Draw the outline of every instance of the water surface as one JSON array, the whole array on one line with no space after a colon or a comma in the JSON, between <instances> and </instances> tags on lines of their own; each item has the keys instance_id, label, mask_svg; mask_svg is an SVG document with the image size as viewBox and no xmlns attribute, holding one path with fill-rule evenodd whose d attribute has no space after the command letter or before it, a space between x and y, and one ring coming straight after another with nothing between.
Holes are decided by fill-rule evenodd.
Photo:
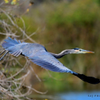
<instances>
[{"instance_id":1,"label":"water surface","mask_svg":"<svg viewBox=\"0 0 100 100\"><path fill-rule=\"evenodd\" d=\"M73 92L63 93L57 94L61 100L100 100L100 91L93 91L91 92Z\"/></svg>"}]
</instances>

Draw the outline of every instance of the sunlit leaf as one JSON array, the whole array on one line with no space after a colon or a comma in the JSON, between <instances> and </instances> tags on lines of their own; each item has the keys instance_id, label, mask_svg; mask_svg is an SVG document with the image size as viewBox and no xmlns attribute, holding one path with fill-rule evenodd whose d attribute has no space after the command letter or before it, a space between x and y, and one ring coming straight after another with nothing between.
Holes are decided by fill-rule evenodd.
<instances>
[{"instance_id":1,"label":"sunlit leaf","mask_svg":"<svg viewBox=\"0 0 100 100\"><path fill-rule=\"evenodd\" d=\"M25 11L28 12L29 12L29 8Z\"/></svg>"},{"instance_id":2,"label":"sunlit leaf","mask_svg":"<svg viewBox=\"0 0 100 100\"><path fill-rule=\"evenodd\" d=\"M9 0L3 0L6 2L4 3L9 3Z\"/></svg>"},{"instance_id":3,"label":"sunlit leaf","mask_svg":"<svg viewBox=\"0 0 100 100\"><path fill-rule=\"evenodd\" d=\"M12 0L11 4L14 5L15 5L17 1L16 0Z\"/></svg>"}]
</instances>

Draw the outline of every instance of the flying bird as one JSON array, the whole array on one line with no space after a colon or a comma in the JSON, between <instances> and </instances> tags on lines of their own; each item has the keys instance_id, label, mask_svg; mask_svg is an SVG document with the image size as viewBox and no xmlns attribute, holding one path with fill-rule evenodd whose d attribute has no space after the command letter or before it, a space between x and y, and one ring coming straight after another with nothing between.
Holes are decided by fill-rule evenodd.
<instances>
[{"instance_id":1,"label":"flying bird","mask_svg":"<svg viewBox=\"0 0 100 100\"><path fill-rule=\"evenodd\" d=\"M5 50L1 52L0 56L1 55L4 53L4 54L0 59L1 61L7 53L9 53L13 55L14 56L19 57L17 56L22 55L28 57L30 60L31 58L31 61L37 65L41 66L42 68L47 69L51 71L65 73L63 72L67 73L71 73L71 74L76 76L82 80L89 83L93 84L97 84L100 83L100 79L95 78L90 76L86 76L86 75L75 72L66 67L58 60L57 59L62 57L67 54L79 54L90 53L94 53L91 51L78 48L70 49L63 50L61 53L57 54L52 53L48 52L44 46L40 44L35 43L31 43L21 42L15 39L11 39L9 36L7 39L5 39L2 45L2 46Z\"/></svg>"}]
</instances>

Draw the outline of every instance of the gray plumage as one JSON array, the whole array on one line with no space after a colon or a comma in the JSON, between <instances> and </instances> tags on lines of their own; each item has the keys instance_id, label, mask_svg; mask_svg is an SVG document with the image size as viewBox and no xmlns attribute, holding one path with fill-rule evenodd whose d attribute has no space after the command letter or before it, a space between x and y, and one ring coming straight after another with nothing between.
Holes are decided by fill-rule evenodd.
<instances>
[{"instance_id":1,"label":"gray plumage","mask_svg":"<svg viewBox=\"0 0 100 100\"><path fill-rule=\"evenodd\" d=\"M18 41L15 39L11 39L9 36L2 45L2 46L5 50L6 52L2 58L3 60L3 58L8 52L13 55L17 57L20 55L22 55L28 57L30 60L31 58L31 61L40 66L44 68L45 69L46 69L56 72L63 72L70 73L78 77L82 80L88 82L92 84L95 84L100 83L100 80L93 77L89 77L82 74L77 73L64 66L61 62L56 59L56 58L60 58L67 54L71 54L86 53L92 53L94 52L78 48L70 49L65 50L58 54L50 53L47 51L45 47L39 44L33 43L27 43Z\"/></svg>"}]
</instances>

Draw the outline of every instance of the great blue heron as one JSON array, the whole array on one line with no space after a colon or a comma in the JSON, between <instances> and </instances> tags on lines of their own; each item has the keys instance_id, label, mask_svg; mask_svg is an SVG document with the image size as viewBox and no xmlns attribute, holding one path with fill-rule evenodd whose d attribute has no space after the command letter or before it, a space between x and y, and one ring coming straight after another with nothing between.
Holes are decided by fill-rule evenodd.
<instances>
[{"instance_id":1,"label":"great blue heron","mask_svg":"<svg viewBox=\"0 0 100 100\"><path fill-rule=\"evenodd\" d=\"M100 83L100 79L99 79L92 77L83 75L85 74L80 74L75 72L64 66L61 62L56 59L56 58L60 58L67 54L72 54L87 53L92 53L94 52L78 48L70 49L65 50L58 54L51 53L47 51L45 47L39 44L35 43L29 43L17 41L16 39L11 39L9 36L8 38L3 41L5 41L2 45L2 46L5 50L1 52L2 55L5 51L5 53L1 58L0 60L2 60L4 57L8 52L13 55L17 57L20 55L22 55L27 56L30 60L31 58L31 61L40 66L44 68L45 69L46 69L56 72L60 72L64 73L62 72L70 73L76 76L82 80L89 83L93 84L97 84Z\"/></svg>"}]
</instances>

